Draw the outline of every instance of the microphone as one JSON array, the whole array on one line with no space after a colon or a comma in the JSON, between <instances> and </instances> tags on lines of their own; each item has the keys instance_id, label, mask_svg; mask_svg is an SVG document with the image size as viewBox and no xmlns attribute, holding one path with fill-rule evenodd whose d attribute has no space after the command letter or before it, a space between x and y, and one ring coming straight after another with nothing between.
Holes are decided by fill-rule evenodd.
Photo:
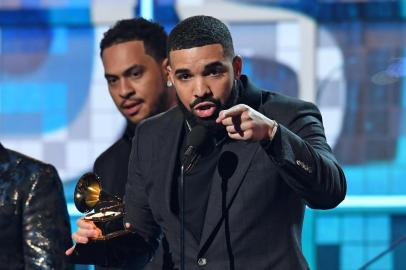
<instances>
[{"instance_id":1,"label":"microphone","mask_svg":"<svg viewBox=\"0 0 406 270\"><path fill-rule=\"evenodd\" d=\"M197 162L199 155L198 151L199 153L200 148L204 143L207 137L208 133L207 128L203 126L200 125L194 126L188 135L186 142L186 150L184 154L183 163L184 173L187 173L191 171L191 170Z\"/></svg>"},{"instance_id":2,"label":"microphone","mask_svg":"<svg viewBox=\"0 0 406 270\"><path fill-rule=\"evenodd\" d=\"M186 150L184 154L181 170L179 189L180 197L180 269L185 270L185 231L184 227L185 221L185 197L186 189L185 185L184 176L186 173L190 172L197 162L199 158L199 152L201 147L204 143L207 137L208 133L206 127L199 125L193 127L188 136L186 142Z\"/></svg>"}]
</instances>

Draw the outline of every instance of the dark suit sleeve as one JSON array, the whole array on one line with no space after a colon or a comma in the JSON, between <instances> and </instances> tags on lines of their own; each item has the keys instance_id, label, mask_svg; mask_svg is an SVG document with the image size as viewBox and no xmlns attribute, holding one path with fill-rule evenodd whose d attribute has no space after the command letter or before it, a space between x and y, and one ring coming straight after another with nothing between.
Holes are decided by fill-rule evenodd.
<instances>
[{"instance_id":1,"label":"dark suit sleeve","mask_svg":"<svg viewBox=\"0 0 406 270\"><path fill-rule=\"evenodd\" d=\"M100 157L98 157L95 161L93 167L93 172L100 177L101 173L102 175L101 170L102 166L101 165Z\"/></svg>"},{"instance_id":2,"label":"dark suit sleeve","mask_svg":"<svg viewBox=\"0 0 406 270\"><path fill-rule=\"evenodd\" d=\"M285 107L285 113L292 115L287 119L279 122L279 128L273 140L269 145L265 145L268 154L278 167L280 173L289 186L294 190L302 197L309 207L319 209L327 209L336 207L344 198L346 193L346 182L344 174L333 155L331 149L326 141L321 115L316 106L310 103L305 102L301 102L291 106L292 112L288 112Z\"/></svg>"},{"instance_id":3,"label":"dark suit sleeve","mask_svg":"<svg viewBox=\"0 0 406 270\"><path fill-rule=\"evenodd\" d=\"M128 173L128 165L129 157L131 149L131 143L125 139L121 138L99 156L96 160L94 164L93 171L100 177L102 189L112 195L114 195L120 198L123 198L125 191L125 187L127 179Z\"/></svg>"},{"instance_id":4,"label":"dark suit sleeve","mask_svg":"<svg viewBox=\"0 0 406 270\"><path fill-rule=\"evenodd\" d=\"M98 242L91 242L81 247L80 253L87 254L86 256L80 255L80 260L73 257L73 262L81 264L87 264L91 263L96 265L96 269L143 269L145 265L149 262L152 252L151 247L138 233L120 236ZM99 176L101 181L102 189L108 193L116 196L125 198L122 186L126 186L128 160L130 144L124 144L119 141L112 146L100 155L96 160L93 167L93 172ZM100 208L96 206L96 211L100 211ZM89 258L90 253L93 258Z\"/></svg>"},{"instance_id":5,"label":"dark suit sleeve","mask_svg":"<svg viewBox=\"0 0 406 270\"><path fill-rule=\"evenodd\" d=\"M72 245L70 238L70 227L68 214L61 181L55 169L51 165L40 165L32 171L30 177L30 184L23 206L23 227L22 227L25 269L66 269L67 265L64 256L64 251Z\"/></svg>"},{"instance_id":6,"label":"dark suit sleeve","mask_svg":"<svg viewBox=\"0 0 406 270\"><path fill-rule=\"evenodd\" d=\"M143 152L143 147L147 146L143 144L141 138L148 135L142 135L140 131L142 126L141 123L137 128L133 140L129 163L128 174L125 197L124 196L126 213L126 222L130 223L135 232L141 236L145 241L145 256L149 256L151 258L158 246L162 234L160 226L155 221L148 203L148 193L142 168L148 165L148 152Z\"/></svg>"}]
</instances>

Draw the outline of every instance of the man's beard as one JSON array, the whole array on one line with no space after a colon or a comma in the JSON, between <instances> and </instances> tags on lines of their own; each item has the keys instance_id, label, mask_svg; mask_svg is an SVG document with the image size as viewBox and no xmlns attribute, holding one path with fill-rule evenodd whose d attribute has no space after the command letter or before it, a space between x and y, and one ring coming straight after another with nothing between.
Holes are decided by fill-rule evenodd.
<instances>
[{"instance_id":1,"label":"man's beard","mask_svg":"<svg viewBox=\"0 0 406 270\"><path fill-rule=\"evenodd\" d=\"M210 96L199 97L194 100L189 106L192 111L189 111L179 99L178 95L176 95L178 105L185 117L188 123L192 128L196 125L201 125L206 127L211 134L215 135L219 133L225 133L225 127L221 124L215 123L221 110L225 110L230 108L237 103L238 93L238 86L234 83L229 97L223 105L220 100ZM197 116L193 114L193 107L202 102L207 102L211 102L215 104L216 108L213 114L209 117L202 118Z\"/></svg>"}]
</instances>

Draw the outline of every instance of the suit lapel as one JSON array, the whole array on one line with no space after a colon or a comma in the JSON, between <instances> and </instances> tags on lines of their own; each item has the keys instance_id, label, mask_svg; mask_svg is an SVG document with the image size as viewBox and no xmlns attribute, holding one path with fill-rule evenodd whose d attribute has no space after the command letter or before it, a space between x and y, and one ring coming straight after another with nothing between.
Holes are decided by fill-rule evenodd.
<instances>
[{"instance_id":1,"label":"suit lapel","mask_svg":"<svg viewBox=\"0 0 406 270\"><path fill-rule=\"evenodd\" d=\"M256 110L259 108L263 101L262 100L262 96L263 92L257 88L249 81L247 76L243 75L242 75L240 79L239 90L239 96L238 103L241 104L245 104Z\"/></svg>"},{"instance_id":2,"label":"suit lapel","mask_svg":"<svg viewBox=\"0 0 406 270\"><path fill-rule=\"evenodd\" d=\"M234 153L238 159L238 163L234 173L227 182L227 198L226 202L227 208L231 207L235 196L238 196L238 191L244 180L247 171L255 153L260 144L240 141L231 141L223 146L221 153L222 154L227 151ZM221 186L222 180L216 168L216 170L213 179L206 212L202 236L200 243L200 249L208 247L213 239L213 233L215 236L217 230L223 221L222 216L222 195Z\"/></svg>"},{"instance_id":3,"label":"suit lapel","mask_svg":"<svg viewBox=\"0 0 406 270\"><path fill-rule=\"evenodd\" d=\"M169 224L176 227L180 227L180 220L178 215L174 211L171 206L173 205L173 200L178 200L178 198L173 196L172 192L174 181L178 181L174 173L175 173L178 157L179 146L182 133L184 126L184 117L179 109L175 108L173 113L168 117L165 127L162 131L158 145L158 152L163 154L159 160L163 160L168 161L158 167L164 171L163 183L164 187L164 204L162 207L166 208L170 220ZM185 239L195 239L191 232L185 228Z\"/></svg>"},{"instance_id":4,"label":"suit lapel","mask_svg":"<svg viewBox=\"0 0 406 270\"><path fill-rule=\"evenodd\" d=\"M156 152L161 154L158 160L160 160L162 164L158 164L157 169L163 171L163 177L162 181L164 192L164 204L167 210L171 215L172 217L177 218L171 209L171 205L172 185L178 157L178 146L180 139L181 133L183 129L183 116L178 108L174 108L172 111L168 112L165 123L160 134L159 139L156 146Z\"/></svg>"},{"instance_id":5,"label":"suit lapel","mask_svg":"<svg viewBox=\"0 0 406 270\"><path fill-rule=\"evenodd\" d=\"M237 167L234 173L228 181L227 186L227 209L231 206L234 198L238 195L238 191L243 182L245 175L259 144L242 141L232 141L229 143L224 145L221 154L227 151L229 151L237 155L238 159ZM217 169L214 175L206 212L202 236L200 243L200 253L204 252L206 248L210 245L217 230L221 224L222 218L222 208L221 210L222 197L221 184L222 180ZM250 82L246 76L242 75L240 80L239 89L239 96L238 103L243 103L257 110L258 110L262 102L262 92L253 85Z\"/></svg>"}]
</instances>

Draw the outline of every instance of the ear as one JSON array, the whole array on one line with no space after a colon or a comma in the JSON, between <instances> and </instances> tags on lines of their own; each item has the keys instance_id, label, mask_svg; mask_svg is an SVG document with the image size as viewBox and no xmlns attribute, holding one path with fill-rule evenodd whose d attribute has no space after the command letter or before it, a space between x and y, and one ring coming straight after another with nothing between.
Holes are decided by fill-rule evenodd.
<instances>
[{"instance_id":1,"label":"ear","mask_svg":"<svg viewBox=\"0 0 406 270\"><path fill-rule=\"evenodd\" d=\"M162 62L161 69L162 67L162 71L165 81L166 79L166 82L170 81L173 82L173 80L171 80L170 75L171 68L170 67L168 58L165 58Z\"/></svg>"},{"instance_id":2,"label":"ear","mask_svg":"<svg viewBox=\"0 0 406 270\"><path fill-rule=\"evenodd\" d=\"M167 80L172 82L173 84L174 80L172 72L172 69L168 60L167 61L166 71L167 73Z\"/></svg>"},{"instance_id":3,"label":"ear","mask_svg":"<svg viewBox=\"0 0 406 270\"><path fill-rule=\"evenodd\" d=\"M165 78L169 77L168 76L168 72L169 74L168 69L169 63L168 58L165 58L162 62L161 66L162 70L162 74L163 73Z\"/></svg>"},{"instance_id":4,"label":"ear","mask_svg":"<svg viewBox=\"0 0 406 270\"><path fill-rule=\"evenodd\" d=\"M241 57L242 56L236 55L233 59L232 65L233 63L234 78L236 79L240 79L242 71L242 66L243 62Z\"/></svg>"}]
</instances>

